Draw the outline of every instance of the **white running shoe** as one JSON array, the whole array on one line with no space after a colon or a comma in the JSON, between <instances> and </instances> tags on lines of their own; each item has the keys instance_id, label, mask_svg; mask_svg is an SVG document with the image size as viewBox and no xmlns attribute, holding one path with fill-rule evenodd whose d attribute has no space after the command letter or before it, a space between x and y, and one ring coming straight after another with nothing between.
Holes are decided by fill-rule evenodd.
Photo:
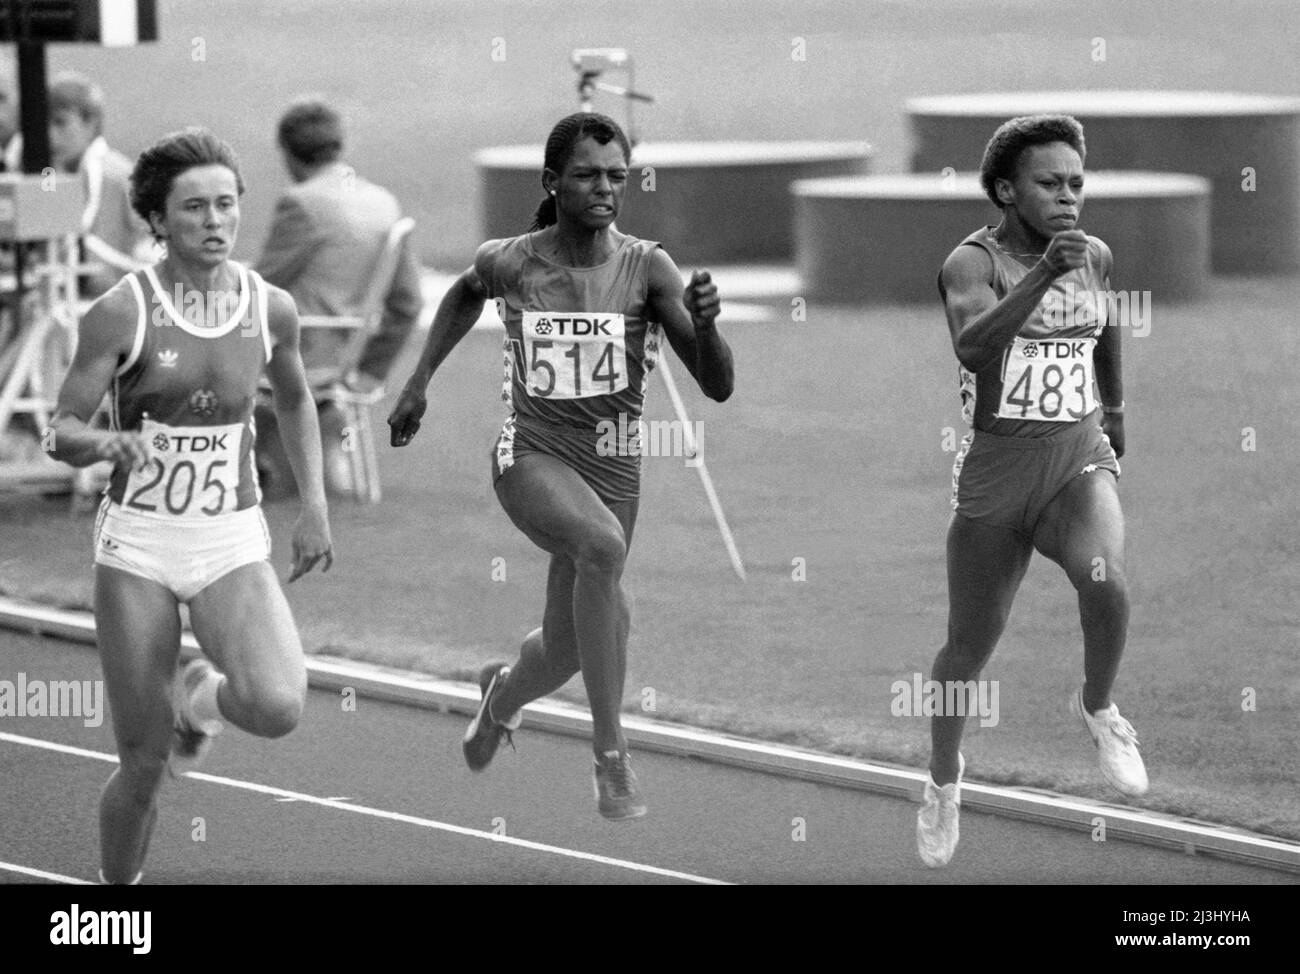
<instances>
[{"instance_id":1,"label":"white running shoe","mask_svg":"<svg viewBox=\"0 0 1300 974\"><path fill-rule=\"evenodd\" d=\"M135 886L136 885L141 885L143 874L142 868L131 881L127 885ZM108 883L101 868L98 873L99 883L102 885L113 885Z\"/></svg>"},{"instance_id":2,"label":"white running shoe","mask_svg":"<svg viewBox=\"0 0 1300 974\"><path fill-rule=\"evenodd\" d=\"M1090 715L1084 710L1081 687L1071 699L1071 709L1081 717L1099 752L1099 762L1102 773L1109 784L1124 795L1135 797L1145 794L1149 786L1148 776L1138 748L1138 739L1132 724L1120 715L1114 702L1107 708Z\"/></svg>"},{"instance_id":3,"label":"white running shoe","mask_svg":"<svg viewBox=\"0 0 1300 974\"><path fill-rule=\"evenodd\" d=\"M918 810L916 832L918 853L926 866L933 868L945 866L951 858L958 844L959 834L960 789L964 768L964 758L959 754L959 773L956 781L939 787L931 775L926 779L922 799L922 807Z\"/></svg>"},{"instance_id":4,"label":"white running shoe","mask_svg":"<svg viewBox=\"0 0 1300 974\"><path fill-rule=\"evenodd\" d=\"M202 762L211 747L213 740L224 726L218 719L202 720L193 714L191 695L199 684L217 671L207 659L199 658L188 662L177 674L173 687L173 705L175 724L169 766L172 776L178 777L195 768Z\"/></svg>"}]
</instances>

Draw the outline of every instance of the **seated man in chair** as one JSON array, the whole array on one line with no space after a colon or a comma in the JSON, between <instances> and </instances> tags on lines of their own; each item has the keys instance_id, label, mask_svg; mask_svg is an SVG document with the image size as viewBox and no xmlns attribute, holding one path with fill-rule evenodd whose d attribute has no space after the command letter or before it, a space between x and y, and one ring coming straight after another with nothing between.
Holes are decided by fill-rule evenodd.
<instances>
[{"instance_id":1,"label":"seated man in chair","mask_svg":"<svg viewBox=\"0 0 1300 974\"><path fill-rule=\"evenodd\" d=\"M268 282L288 290L302 316L356 316L390 231L402 215L396 198L388 191L358 176L342 159L343 131L340 115L321 100L306 98L293 102L279 122L278 143L293 183L278 201L265 245L255 268ZM332 398L339 385L364 393L382 384L423 308L418 270L408 239L402 245L380 323L355 362L340 361L352 344L350 332L324 328L303 328L300 351L318 402L327 487L334 493L350 493L353 485L347 458L343 455L345 432L343 415ZM263 403L256 413L260 473L268 496L284 496L293 490L292 475L280 447L270 403Z\"/></svg>"}]
</instances>

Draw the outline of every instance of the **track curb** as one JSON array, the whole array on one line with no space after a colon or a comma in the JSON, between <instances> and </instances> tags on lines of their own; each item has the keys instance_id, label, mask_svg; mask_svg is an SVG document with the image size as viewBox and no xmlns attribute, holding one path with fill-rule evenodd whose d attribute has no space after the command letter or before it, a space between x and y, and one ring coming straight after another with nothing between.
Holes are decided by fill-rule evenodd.
<instances>
[{"instance_id":1,"label":"track curb","mask_svg":"<svg viewBox=\"0 0 1300 974\"><path fill-rule=\"evenodd\" d=\"M1106 836L1300 874L1300 843L1253 833L1243 829L1034 789L966 783L962 787L963 808L1090 833L1103 822ZM926 776L922 772L760 741L626 714L622 720L628 742L640 749L681 756L918 802ZM310 686L325 690L351 689L361 696L449 713L472 715L477 709L480 691L474 684L452 682L417 673L325 655L311 655L306 660ZM94 643L94 620L90 612L53 608L0 596L0 628L83 643ZM540 701L524 708L524 727L573 736L590 737L591 722L587 711L561 702ZM182 652L196 655L200 650L191 632L183 633Z\"/></svg>"}]
</instances>

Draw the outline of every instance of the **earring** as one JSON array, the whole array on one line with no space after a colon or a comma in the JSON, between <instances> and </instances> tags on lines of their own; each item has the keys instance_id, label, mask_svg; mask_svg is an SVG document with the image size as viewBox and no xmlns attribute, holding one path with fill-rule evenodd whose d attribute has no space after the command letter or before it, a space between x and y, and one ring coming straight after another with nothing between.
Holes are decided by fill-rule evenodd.
<instances>
[{"instance_id":1,"label":"earring","mask_svg":"<svg viewBox=\"0 0 1300 974\"><path fill-rule=\"evenodd\" d=\"M555 196L556 194L555 190L550 190L550 194L551 196Z\"/></svg>"}]
</instances>

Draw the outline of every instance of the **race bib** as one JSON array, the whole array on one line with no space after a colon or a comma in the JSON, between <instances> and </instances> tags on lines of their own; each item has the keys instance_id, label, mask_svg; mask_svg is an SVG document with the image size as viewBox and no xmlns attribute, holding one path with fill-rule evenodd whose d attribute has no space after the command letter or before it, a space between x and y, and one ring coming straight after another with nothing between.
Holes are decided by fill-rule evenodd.
<instances>
[{"instance_id":1,"label":"race bib","mask_svg":"<svg viewBox=\"0 0 1300 974\"><path fill-rule=\"evenodd\" d=\"M210 517L235 510L239 477L240 447L244 428L242 424L214 426L171 426L145 419L141 431L152 447L151 459L143 470L132 469L124 492L124 507L168 516L194 518Z\"/></svg>"},{"instance_id":2,"label":"race bib","mask_svg":"<svg viewBox=\"0 0 1300 974\"><path fill-rule=\"evenodd\" d=\"M527 393L533 397L553 399L573 399L617 393L628 386L624 314L592 312L562 313L523 311L521 323Z\"/></svg>"},{"instance_id":3,"label":"race bib","mask_svg":"<svg viewBox=\"0 0 1300 974\"><path fill-rule=\"evenodd\" d=\"M1004 356L1001 387L1001 399L997 413L998 418L1059 422L1076 422L1095 410L1093 353L1096 338L1031 340L1017 337Z\"/></svg>"}]
</instances>

